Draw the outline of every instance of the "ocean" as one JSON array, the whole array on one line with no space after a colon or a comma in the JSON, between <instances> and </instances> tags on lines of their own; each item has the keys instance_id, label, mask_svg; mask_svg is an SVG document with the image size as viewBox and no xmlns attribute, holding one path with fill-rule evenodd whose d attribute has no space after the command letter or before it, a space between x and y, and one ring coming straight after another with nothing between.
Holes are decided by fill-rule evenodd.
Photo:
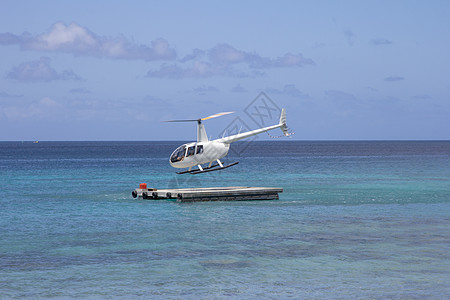
<instances>
[{"instance_id":1,"label":"ocean","mask_svg":"<svg viewBox=\"0 0 450 300\"><path fill-rule=\"evenodd\" d=\"M170 154L181 142L0 142L0 298L55 298L254 299L258 298L331 299L341 298L358 299L398 298L403 299L450 299L450 141L294 141L278 140L235 143L225 161L241 163L226 170L196 175L177 175L168 162ZM263 201L181 203L174 201L133 199L131 193L141 183L158 188L230 186L266 186L284 188L279 200Z\"/></svg>"}]
</instances>

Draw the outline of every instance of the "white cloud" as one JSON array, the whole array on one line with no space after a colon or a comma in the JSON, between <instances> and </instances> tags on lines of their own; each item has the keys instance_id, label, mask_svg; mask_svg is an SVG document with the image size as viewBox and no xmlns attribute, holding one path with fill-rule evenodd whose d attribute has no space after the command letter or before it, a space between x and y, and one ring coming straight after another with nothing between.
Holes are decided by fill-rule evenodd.
<instances>
[{"instance_id":1,"label":"white cloud","mask_svg":"<svg viewBox=\"0 0 450 300\"><path fill-rule=\"evenodd\" d=\"M64 107L59 103L48 97L45 97L40 100L31 102L27 104L23 103L17 104L11 104L2 108L2 117L6 119L13 120L20 120L33 118L34 119L47 119L63 115L64 111Z\"/></svg>"},{"instance_id":2,"label":"white cloud","mask_svg":"<svg viewBox=\"0 0 450 300\"><path fill-rule=\"evenodd\" d=\"M74 88L69 91L69 92L73 94L90 94L91 92L91 91L85 88Z\"/></svg>"},{"instance_id":3,"label":"white cloud","mask_svg":"<svg viewBox=\"0 0 450 300\"><path fill-rule=\"evenodd\" d=\"M153 61L158 60L175 60L176 53L166 40L161 38L153 40L150 45L138 44L122 36L115 37L101 36L76 23L66 24L62 22L57 22L47 32L36 35L25 33L18 35L10 33L0 33L0 45L18 45L24 50L28 50L48 52L67 53L77 56L89 56L103 58ZM314 60L304 57L299 53L286 53L276 58L264 57L256 53L237 49L227 43L220 43L208 50L194 49L191 54L185 56L176 63L170 64L164 63L158 70L151 70L147 73L147 77L175 78L199 78L217 76L250 77L265 76L261 69L301 67L314 64Z\"/></svg>"},{"instance_id":4,"label":"white cloud","mask_svg":"<svg viewBox=\"0 0 450 300\"><path fill-rule=\"evenodd\" d=\"M181 64L182 63L192 60L199 60L203 58L206 52L200 49L194 49L191 54L186 55L186 56L181 59L180 60Z\"/></svg>"},{"instance_id":5,"label":"white cloud","mask_svg":"<svg viewBox=\"0 0 450 300\"><path fill-rule=\"evenodd\" d=\"M394 75L392 76L387 77L383 80L389 82L403 81L405 78L400 76Z\"/></svg>"},{"instance_id":6,"label":"white cloud","mask_svg":"<svg viewBox=\"0 0 450 300\"><path fill-rule=\"evenodd\" d=\"M231 46L227 44L219 44L214 47L208 51L208 55L210 59L213 63L220 64L228 64L241 63L246 59L248 55L246 52L240 51Z\"/></svg>"},{"instance_id":7,"label":"white cloud","mask_svg":"<svg viewBox=\"0 0 450 300\"><path fill-rule=\"evenodd\" d=\"M292 84L287 84L289 85L285 85L282 89L278 89L270 88L266 89L266 92L272 94L285 95L297 98L306 99L311 97L308 94L304 93L297 88L296 85Z\"/></svg>"},{"instance_id":8,"label":"white cloud","mask_svg":"<svg viewBox=\"0 0 450 300\"><path fill-rule=\"evenodd\" d=\"M232 92L237 93L242 93L247 92L247 89L246 89L239 84L237 85L231 89Z\"/></svg>"},{"instance_id":9,"label":"white cloud","mask_svg":"<svg viewBox=\"0 0 450 300\"><path fill-rule=\"evenodd\" d=\"M61 21L52 26L48 32L34 36L25 33L21 35L16 35L9 33L0 33L0 45L5 45L18 44L22 49L27 50L69 53L78 56L87 56L104 57L116 59L149 60L168 60L176 58L175 50L171 48L166 40L162 39L157 39L151 42L151 46L139 44L130 41L123 36L115 37L100 36L95 34L86 28L75 23L67 25Z\"/></svg>"},{"instance_id":10,"label":"white cloud","mask_svg":"<svg viewBox=\"0 0 450 300\"><path fill-rule=\"evenodd\" d=\"M74 51L79 52L88 51L91 49L97 48L99 43L94 35L85 28L73 23L67 26L63 22L59 22L54 24L48 33L40 35L26 43L25 46L32 50L51 51L60 51L67 52Z\"/></svg>"},{"instance_id":11,"label":"white cloud","mask_svg":"<svg viewBox=\"0 0 450 300\"><path fill-rule=\"evenodd\" d=\"M187 55L176 64L168 65L164 64L157 70L151 70L147 73L147 77L154 77L178 79L185 78L197 78L217 76L244 77L259 77L267 75L261 69L300 67L308 65L316 65L312 59L304 58L302 54L296 54L288 53L276 58L263 57L255 53L247 52L239 50L228 44L222 43L206 51L195 49L192 54Z\"/></svg>"},{"instance_id":12,"label":"white cloud","mask_svg":"<svg viewBox=\"0 0 450 300\"><path fill-rule=\"evenodd\" d=\"M276 60L274 66L277 67L285 67L298 66L302 66L308 64L314 64L314 62L310 59L306 59L300 54L295 54L287 53L281 57Z\"/></svg>"},{"instance_id":13,"label":"white cloud","mask_svg":"<svg viewBox=\"0 0 450 300\"><path fill-rule=\"evenodd\" d=\"M4 91L0 91L0 98L19 98L24 96L22 95L14 94L10 94Z\"/></svg>"},{"instance_id":14,"label":"white cloud","mask_svg":"<svg viewBox=\"0 0 450 300\"><path fill-rule=\"evenodd\" d=\"M352 94L345 92L337 90L328 90L324 93L329 97L336 100L355 101L356 99L356 97Z\"/></svg>"},{"instance_id":15,"label":"white cloud","mask_svg":"<svg viewBox=\"0 0 450 300\"><path fill-rule=\"evenodd\" d=\"M376 45L374 46L388 45L393 44L393 42L387 39L383 38L376 38L371 40L371 44Z\"/></svg>"},{"instance_id":16,"label":"white cloud","mask_svg":"<svg viewBox=\"0 0 450 300\"><path fill-rule=\"evenodd\" d=\"M50 66L51 59L43 57L37 61L26 62L19 65L15 67L8 73L6 77L10 79L13 79L24 82L47 82L55 80L81 80L81 77L76 74L70 70L65 70L59 73Z\"/></svg>"},{"instance_id":17,"label":"white cloud","mask_svg":"<svg viewBox=\"0 0 450 300\"><path fill-rule=\"evenodd\" d=\"M303 57L302 54L296 54L286 53L280 57L274 58L263 57L255 53L247 52L235 49L235 48L227 44L219 44L208 51L209 58L212 63L226 65L242 63L246 64L251 68L274 68L297 67L302 67L306 65L314 65L314 61Z\"/></svg>"},{"instance_id":18,"label":"white cloud","mask_svg":"<svg viewBox=\"0 0 450 300\"><path fill-rule=\"evenodd\" d=\"M354 42L356 38L356 35L349 29L348 29L344 31L344 34L346 38L349 45L352 46L354 45Z\"/></svg>"},{"instance_id":19,"label":"white cloud","mask_svg":"<svg viewBox=\"0 0 450 300\"><path fill-rule=\"evenodd\" d=\"M46 107L61 107L61 105L55 101L48 97L45 97L39 101L39 105Z\"/></svg>"},{"instance_id":20,"label":"white cloud","mask_svg":"<svg viewBox=\"0 0 450 300\"><path fill-rule=\"evenodd\" d=\"M220 90L216 87L214 86L200 86L202 87L195 88L193 91L196 93L203 95L207 93L208 92L217 92Z\"/></svg>"},{"instance_id":21,"label":"white cloud","mask_svg":"<svg viewBox=\"0 0 450 300\"><path fill-rule=\"evenodd\" d=\"M220 74L221 72L219 69L206 62L195 61L191 66L185 67L180 66L176 64L164 64L157 70L151 70L147 73L147 77L167 78L176 79L187 78L208 77Z\"/></svg>"},{"instance_id":22,"label":"white cloud","mask_svg":"<svg viewBox=\"0 0 450 300\"><path fill-rule=\"evenodd\" d=\"M202 61L195 61L186 66L175 64L163 64L159 69L148 71L146 77L155 78L184 79L182 78L204 78L218 76L235 77L239 78L254 77L260 77L265 75L265 73L257 70L239 70L227 65L218 65Z\"/></svg>"}]
</instances>

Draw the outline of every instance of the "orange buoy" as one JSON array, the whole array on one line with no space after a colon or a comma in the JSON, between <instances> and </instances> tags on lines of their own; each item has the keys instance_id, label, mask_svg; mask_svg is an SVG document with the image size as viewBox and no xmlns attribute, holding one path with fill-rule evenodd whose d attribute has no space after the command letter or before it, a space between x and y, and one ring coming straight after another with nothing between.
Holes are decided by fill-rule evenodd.
<instances>
[{"instance_id":1,"label":"orange buoy","mask_svg":"<svg viewBox=\"0 0 450 300\"><path fill-rule=\"evenodd\" d=\"M141 183L139 186L140 189L147 189L147 184L145 183Z\"/></svg>"}]
</instances>

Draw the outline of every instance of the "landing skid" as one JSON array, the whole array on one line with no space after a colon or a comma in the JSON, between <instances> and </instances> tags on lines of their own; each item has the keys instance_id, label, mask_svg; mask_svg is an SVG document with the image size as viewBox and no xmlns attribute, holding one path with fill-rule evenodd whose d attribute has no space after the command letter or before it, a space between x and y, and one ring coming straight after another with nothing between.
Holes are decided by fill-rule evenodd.
<instances>
[{"instance_id":1,"label":"landing skid","mask_svg":"<svg viewBox=\"0 0 450 300\"><path fill-rule=\"evenodd\" d=\"M239 163L240 162L235 162L221 167L217 167L219 166L219 164L215 164L210 167L206 167L202 169L204 170L197 169L193 170L188 171L190 170L179 172L176 173L179 174L184 174L188 173L193 174L197 174L209 172L216 171L228 168L235 165Z\"/></svg>"}]
</instances>

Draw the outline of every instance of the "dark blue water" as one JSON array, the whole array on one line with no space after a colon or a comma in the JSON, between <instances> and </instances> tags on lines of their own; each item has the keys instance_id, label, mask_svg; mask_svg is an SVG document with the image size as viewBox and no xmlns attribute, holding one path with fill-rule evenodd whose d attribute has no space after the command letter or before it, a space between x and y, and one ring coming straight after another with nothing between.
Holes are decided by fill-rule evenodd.
<instances>
[{"instance_id":1,"label":"dark blue water","mask_svg":"<svg viewBox=\"0 0 450 300\"><path fill-rule=\"evenodd\" d=\"M181 142L17 142L0 142L0 298L90 297L95 298L280 298L450 298L450 142L321 142L273 141L233 144L227 162L240 161L238 165L222 171L196 175L177 175L168 162L169 155ZM222 202L183 204L172 201L148 201L132 199L131 192L141 181L158 188L225 186L272 186L285 188L278 201Z\"/></svg>"}]
</instances>

